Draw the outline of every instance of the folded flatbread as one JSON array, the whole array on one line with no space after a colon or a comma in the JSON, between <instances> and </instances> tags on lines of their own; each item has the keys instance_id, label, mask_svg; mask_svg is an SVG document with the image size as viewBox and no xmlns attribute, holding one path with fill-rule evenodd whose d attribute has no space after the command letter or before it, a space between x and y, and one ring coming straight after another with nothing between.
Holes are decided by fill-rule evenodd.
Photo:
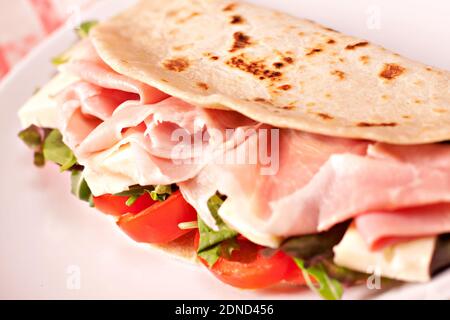
<instances>
[{"instance_id":1,"label":"folded flatbread","mask_svg":"<svg viewBox=\"0 0 450 320\"><path fill-rule=\"evenodd\" d=\"M409 60L367 41L345 35L313 22L249 4L222 0L154 0L144 1L120 15L100 25L92 34L93 43L102 59L116 71L139 80L190 103L201 106L232 109L258 121L276 126L341 137L366 139L397 144L418 144L450 140L450 73Z\"/></svg>"}]
</instances>

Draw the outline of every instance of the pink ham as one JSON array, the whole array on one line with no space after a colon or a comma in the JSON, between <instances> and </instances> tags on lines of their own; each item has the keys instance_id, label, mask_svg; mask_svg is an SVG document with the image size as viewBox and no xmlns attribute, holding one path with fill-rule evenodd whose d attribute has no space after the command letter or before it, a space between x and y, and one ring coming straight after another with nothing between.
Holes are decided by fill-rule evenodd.
<instances>
[{"instance_id":1,"label":"pink ham","mask_svg":"<svg viewBox=\"0 0 450 320\"><path fill-rule=\"evenodd\" d=\"M207 110L193 106L142 83L118 74L101 61L87 41L83 55L67 64L64 69L80 77L82 81L71 86L60 94L62 124L61 128L65 141L75 152L80 163L86 167L85 176L104 179L106 186L111 176L98 164L106 163L108 157L128 145L133 168L116 168L112 175L126 175L131 171L134 175L125 182L144 185L178 183L185 197L198 211L206 222L214 228L214 222L205 203L217 191L227 195L226 207L239 213L240 219L259 232L284 237L314 233L326 230L338 223L354 218L358 229L371 248L379 248L396 241L449 232L450 174L450 146L438 144L406 147L385 145L347 139L332 138L285 129L272 131L278 133L267 140L258 134L275 128L260 124L234 112ZM266 143L278 155L273 174L262 174L266 166L259 157L257 164L223 162L225 155L235 159L248 156L247 151L253 146L262 146ZM226 135L228 129L235 129L231 136ZM250 136L245 133L247 129L255 130ZM181 145L177 138L187 138Z\"/></svg>"},{"instance_id":2,"label":"pink ham","mask_svg":"<svg viewBox=\"0 0 450 320\"><path fill-rule=\"evenodd\" d=\"M88 181L94 177L98 180L104 172L105 185L115 177L133 175L122 181L129 181L130 185L170 184L190 179L194 177L214 151L230 143L221 139L227 129L234 129L238 127L255 126L255 122L237 113L209 110L192 106L178 99L173 98L150 86L118 74L101 61L88 41L84 42L77 51L82 53L63 66L64 71L76 75L83 80L72 85L59 94L61 109L61 124L60 129L67 145L74 151L79 163L85 166L85 174ZM128 168L130 172L123 172L121 168L117 168L112 172L107 172L102 164L107 160L106 156L111 156L121 148L127 146L132 150L133 168ZM239 141L239 137L233 136L230 141ZM180 144L179 138L184 138L184 144ZM100 191L93 190L96 196ZM198 149L201 153L195 154Z\"/></svg>"},{"instance_id":3,"label":"pink ham","mask_svg":"<svg viewBox=\"0 0 450 320\"><path fill-rule=\"evenodd\" d=\"M381 212L391 212L385 217L395 217L403 222L401 227L388 219L380 219L376 229L381 235L385 229L390 231L389 237L396 236L395 232L396 226L399 232L398 237L417 237L425 235L416 228L406 235L406 213L394 211L404 208L425 206L443 202L450 202L450 185L449 154L450 146L444 145L426 146L426 161L419 157L420 147L391 147L377 144L369 146L369 155L365 155L366 143L343 139L335 139L288 130L280 130L280 169L275 176L260 176L258 165L230 165L220 166L210 165L202 171L198 177L180 185L187 199L197 208L207 221L211 221L201 198L201 203L196 202L200 194L211 195L216 190L228 195L227 208L239 212L241 220L261 232L284 237L315 233L327 230L336 224L358 216L363 221L366 214L375 217ZM435 234L448 232L448 224L442 224L442 220L450 222L448 215L427 215L423 212L422 217ZM368 244L372 245L377 238L372 228L363 234Z\"/></svg>"},{"instance_id":4,"label":"pink ham","mask_svg":"<svg viewBox=\"0 0 450 320\"><path fill-rule=\"evenodd\" d=\"M373 250L381 249L391 244L402 242L419 237L433 236L445 233L450 233L450 203L441 203L422 207L417 207L388 212L372 212L363 214L355 218L356 227L358 231Z\"/></svg>"}]
</instances>

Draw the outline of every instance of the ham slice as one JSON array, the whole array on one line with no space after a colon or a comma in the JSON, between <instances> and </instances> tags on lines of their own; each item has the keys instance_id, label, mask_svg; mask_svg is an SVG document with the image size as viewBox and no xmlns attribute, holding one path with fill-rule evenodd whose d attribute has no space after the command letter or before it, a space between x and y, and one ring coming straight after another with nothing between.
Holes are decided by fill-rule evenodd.
<instances>
[{"instance_id":1,"label":"ham slice","mask_svg":"<svg viewBox=\"0 0 450 320\"><path fill-rule=\"evenodd\" d=\"M191 105L140 82L118 74L101 61L89 42L83 42L77 50L82 53L63 66L63 71L78 76L82 80L70 86L58 95L60 107L60 128L65 142L74 152L80 164L85 166L84 175L95 195L120 192L135 184L146 185L177 183L194 177L217 149L232 147L243 139L238 132L227 138L225 130L252 127L257 123L237 113L203 109Z\"/></svg>"},{"instance_id":2,"label":"ham slice","mask_svg":"<svg viewBox=\"0 0 450 320\"><path fill-rule=\"evenodd\" d=\"M439 203L450 202L450 185L449 154L450 146L444 145L426 146L426 160L420 157L421 147L392 147L380 144L370 145L364 142L324 137L288 130L280 130L280 170L274 176L263 176L258 173L259 165L229 165L221 166L209 165L194 179L180 185L185 196L199 211L206 221L212 222L201 194L212 195L216 189L229 196L219 212L227 222L242 229L255 229L257 233L285 237L315 233L327 230L336 224L358 216L360 226L367 225L364 221L366 215L372 219L377 219L377 235L373 229L366 228L362 233L367 243L373 248L379 248L384 242L376 242L384 237L383 231L391 238L390 242L428 235L430 231L420 231L418 227L407 232L407 216L410 211L397 211L395 210L414 207L418 217L427 223L432 235L448 232L449 215L429 214L420 208ZM232 211L240 213L232 216L225 213ZM400 238L394 239L396 227ZM393 221L403 221L401 226ZM241 145L236 151L240 153Z\"/></svg>"},{"instance_id":3,"label":"ham slice","mask_svg":"<svg viewBox=\"0 0 450 320\"><path fill-rule=\"evenodd\" d=\"M423 207L417 207L388 212L372 212L364 214L355 218L356 228L366 242L372 250L377 250L396 243L406 241L420 237L434 236L439 234L450 233L450 203L440 203Z\"/></svg>"},{"instance_id":4,"label":"ham slice","mask_svg":"<svg viewBox=\"0 0 450 320\"><path fill-rule=\"evenodd\" d=\"M355 219L356 227L371 248L376 249L398 241L449 232L450 216L450 145L435 145L405 147L328 137L286 129L278 129L255 122L235 112L202 109L191 105L140 82L118 74L101 61L90 44L86 41L84 53L64 66L64 71L78 76L81 80L60 93L61 129L65 141L74 151L80 164L85 166L84 175L95 195L119 192L135 184L145 185L178 183L184 196L198 211L207 224L215 228L215 222L207 207L207 200L218 191L226 195L227 199L219 212L223 219L245 235L251 231L258 236L252 239L264 245L273 245L257 239L278 239L324 231L343 221ZM259 155L254 162L250 161L255 154Z\"/></svg>"}]
</instances>

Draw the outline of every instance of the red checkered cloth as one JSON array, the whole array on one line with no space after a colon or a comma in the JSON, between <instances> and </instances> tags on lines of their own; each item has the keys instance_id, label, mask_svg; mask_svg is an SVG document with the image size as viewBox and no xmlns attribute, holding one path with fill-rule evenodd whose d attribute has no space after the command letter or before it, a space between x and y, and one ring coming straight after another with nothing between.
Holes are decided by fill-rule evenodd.
<instances>
[{"instance_id":1,"label":"red checkered cloth","mask_svg":"<svg viewBox=\"0 0 450 320\"><path fill-rule=\"evenodd\" d=\"M86 8L99 0L16 0L12 1L8 0L0 0L0 79L4 77L14 65L36 45L56 29L68 19L72 19L76 20L80 12Z\"/></svg>"}]
</instances>

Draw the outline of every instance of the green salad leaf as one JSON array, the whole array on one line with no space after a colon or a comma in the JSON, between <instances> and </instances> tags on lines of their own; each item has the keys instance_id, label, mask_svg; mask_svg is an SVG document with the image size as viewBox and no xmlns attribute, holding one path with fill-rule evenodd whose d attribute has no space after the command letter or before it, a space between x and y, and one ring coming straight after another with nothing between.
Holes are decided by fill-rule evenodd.
<instances>
[{"instance_id":1,"label":"green salad leaf","mask_svg":"<svg viewBox=\"0 0 450 320\"><path fill-rule=\"evenodd\" d=\"M148 193L154 201L159 201L163 202L175 191L176 187L170 185L166 186L162 185L152 186L143 186L135 185L137 186L132 186L127 190L123 192L115 194L117 196L129 197L126 203L127 206L132 206L137 200L140 197L146 193Z\"/></svg>"},{"instance_id":2,"label":"green salad leaf","mask_svg":"<svg viewBox=\"0 0 450 320\"><path fill-rule=\"evenodd\" d=\"M45 158L43 154L43 147L44 141L48 132L48 131L33 125L19 132L18 136L28 147L34 151L34 164L38 167L43 167L45 164Z\"/></svg>"},{"instance_id":3,"label":"green salad leaf","mask_svg":"<svg viewBox=\"0 0 450 320\"><path fill-rule=\"evenodd\" d=\"M61 171L65 171L70 169L78 162L73 152L64 144L62 134L56 129L52 130L46 138L43 145L43 154L46 160L54 162L61 166Z\"/></svg>"},{"instance_id":4,"label":"green salad leaf","mask_svg":"<svg viewBox=\"0 0 450 320\"><path fill-rule=\"evenodd\" d=\"M59 66L68 62L69 62L70 58L64 54L63 54L53 57L51 61L54 66Z\"/></svg>"},{"instance_id":5,"label":"green salad leaf","mask_svg":"<svg viewBox=\"0 0 450 320\"><path fill-rule=\"evenodd\" d=\"M339 281L336 280L329 277L324 266L322 264L318 264L314 266L306 267L304 261L295 257L294 259L295 262L302 272L305 281L309 288L318 294L323 298L329 300L338 300L342 298L343 290L342 286Z\"/></svg>"},{"instance_id":6,"label":"green salad leaf","mask_svg":"<svg viewBox=\"0 0 450 320\"><path fill-rule=\"evenodd\" d=\"M87 38L92 28L98 24L98 21L94 20L90 20L92 21L86 21L84 22L77 28L75 30L80 37L81 38Z\"/></svg>"},{"instance_id":7,"label":"green salad leaf","mask_svg":"<svg viewBox=\"0 0 450 320\"><path fill-rule=\"evenodd\" d=\"M162 185L158 185L154 187L154 188L150 193L151 198L155 201L159 201L162 202L166 200L172 193L173 188L169 184L168 186Z\"/></svg>"},{"instance_id":8,"label":"green salad leaf","mask_svg":"<svg viewBox=\"0 0 450 320\"><path fill-rule=\"evenodd\" d=\"M219 195L215 195L208 200L208 207L212 215L215 219L216 223L219 228L217 231L212 229L199 217L198 220L198 225L200 237L198 251L197 250L198 255L206 261L211 268L216 263L220 256L231 256L233 250L238 249L238 245L235 239L238 234L237 232L226 225L217 213L224 201Z\"/></svg>"},{"instance_id":9,"label":"green salad leaf","mask_svg":"<svg viewBox=\"0 0 450 320\"><path fill-rule=\"evenodd\" d=\"M333 256L333 247L337 245L342 239L350 223L346 222L347 223L342 223L335 226L329 230L318 234L306 235L287 239L281 246L280 249L290 256L303 260L307 265L316 261L329 258Z\"/></svg>"},{"instance_id":10,"label":"green salad leaf","mask_svg":"<svg viewBox=\"0 0 450 320\"><path fill-rule=\"evenodd\" d=\"M80 170L73 170L71 174L71 190L72 194L76 196L79 199L83 201L89 202L92 206L93 201L92 203L93 198L92 193L86 181L83 176L83 172Z\"/></svg>"}]
</instances>

